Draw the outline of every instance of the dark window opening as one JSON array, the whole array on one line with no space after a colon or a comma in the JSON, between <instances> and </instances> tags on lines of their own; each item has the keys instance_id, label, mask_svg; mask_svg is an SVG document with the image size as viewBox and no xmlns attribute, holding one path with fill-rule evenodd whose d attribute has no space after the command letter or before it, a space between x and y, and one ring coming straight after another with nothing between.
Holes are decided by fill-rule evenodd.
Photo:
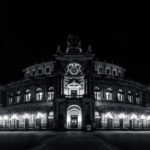
<instances>
[{"instance_id":1,"label":"dark window opening","mask_svg":"<svg viewBox=\"0 0 150 150\"><path fill-rule=\"evenodd\" d=\"M108 68L106 71L107 74L110 74L110 70Z\"/></svg>"},{"instance_id":2,"label":"dark window opening","mask_svg":"<svg viewBox=\"0 0 150 150\"><path fill-rule=\"evenodd\" d=\"M30 76L29 72L28 74L27 72L27 78L31 77Z\"/></svg>"},{"instance_id":3,"label":"dark window opening","mask_svg":"<svg viewBox=\"0 0 150 150\"><path fill-rule=\"evenodd\" d=\"M40 68L38 71L39 74L42 74L42 70Z\"/></svg>"},{"instance_id":4,"label":"dark window opening","mask_svg":"<svg viewBox=\"0 0 150 150\"><path fill-rule=\"evenodd\" d=\"M35 71L32 72L33 76L35 75Z\"/></svg>"},{"instance_id":5,"label":"dark window opening","mask_svg":"<svg viewBox=\"0 0 150 150\"><path fill-rule=\"evenodd\" d=\"M102 73L103 72L102 68L99 68L99 72Z\"/></svg>"},{"instance_id":6,"label":"dark window opening","mask_svg":"<svg viewBox=\"0 0 150 150\"><path fill-rule=\"evenodd\" d=\"M113 71L113 75L116 75L116 71Z\"/></svg>"},{"instance_id":7,"label":"dark window opening","mask_svg":"<svg viewBox=\"0 0 150 150\"><path fill-rule=\"evenodd\" d=\"M46 73L49 73L50 72L50 68L46 68Z\"/></svg>"}]
</instances>

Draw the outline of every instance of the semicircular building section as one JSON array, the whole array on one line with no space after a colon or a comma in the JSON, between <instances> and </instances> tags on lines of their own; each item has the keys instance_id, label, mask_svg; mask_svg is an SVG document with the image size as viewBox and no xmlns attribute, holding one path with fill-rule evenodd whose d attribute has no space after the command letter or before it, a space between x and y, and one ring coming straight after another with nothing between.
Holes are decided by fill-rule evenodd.
<instances>
[{"instance_id":1,"label":"semicircular building section","mask_svg":"<svg viewBox=\"0 0 150 150\"><path fill-rule=\"evenodd\" d=\"M150 130L150 87L128 79L125 76L126 69L118 65L105 62L95 59L95 54L93 54L90 46L87 50L82 50L80 39L76 36L69 35L67 42L67 48L63 51L59 46L53 57L49 61L29 66L23 69L24 76L21 80L12 82L0 87L0 130L58 130L62 129L69 130L73 129L80 130L96 129L98 130L103 129L140 130Z\"/></svg>"}]
</instances>

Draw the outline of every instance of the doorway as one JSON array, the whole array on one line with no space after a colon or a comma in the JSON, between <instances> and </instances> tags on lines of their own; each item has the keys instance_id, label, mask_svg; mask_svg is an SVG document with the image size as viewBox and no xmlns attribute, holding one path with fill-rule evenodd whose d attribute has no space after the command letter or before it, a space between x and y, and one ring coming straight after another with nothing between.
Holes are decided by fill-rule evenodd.
<instances>
[{"instance_id":1,"label":"doorway","mask_svg":"<svg viewBox=\"0 0 150 150\"><path fill-rule=\"evenodd\" d=\"M66 123L67 129L81 129L82 127L82 114L81 107L77 105L72 105L68 107L67 110L67 114Z\"/></svg>"},{"instance_id":2,"label":"doorway","mask_svg":"<svg viewBox=\"0 0 150 150\"><path fill-rule=\"evenodd\" d=\"M78 128L78 116L76 115L71 115L71 128L74 129Z\"/></svg>"},{"instance_id":3,"label":"doorway","mask_svg":"<svg viewBox=\"0 0 150 150\"><path fill-rule=\"evenodd\" d=\"M129 129L133 129L133 120L131 118L129 121Z\"/></svg>"},{"instance_id":4,"label":"doorway","mask_svg":"<svg viewBox=\"0 0 150 150\"><path fill-rule=\"evenodd\" d=\"M120 129L123 129L123 119L119 119Z\"/></svg>"},{"instance_id":5,"label":"doorway","mask_svg":"<svg viewBox=\"0 0 150 150\"><path fill-rule=\"evenodd\" d=\"M36 127L39 129L41 129L41 118L37 118L36 121Z\"/></svg>"},{"instance_id":6,"label":"doorway","mask_svg":"<svg viewBox=\"0 0 150 150\"><path fill-rule=\"evenodd\" d=\"M25 121L25 129L28 129L29 127L29 119L26 118Z\"/></svg>"},{"instance_id":7,"label":"doorway","mask_svg":"<svg viewBox=\"0 0 150 150\"><path fill-rule=\"evenodd\" d=\"M110 118L108 118L107 121L107 129L112 129L113 120Z\"/></svg>"},{"instance_id":8,"label":"doorway","mask_svg":"<svg viewBox=\"0 0 150 150\"><path fill-rule=\"evenodd\" d=\"M74 99L77 95L77 90L71 90L71 95Z\"/></svg>"}]
</instances>

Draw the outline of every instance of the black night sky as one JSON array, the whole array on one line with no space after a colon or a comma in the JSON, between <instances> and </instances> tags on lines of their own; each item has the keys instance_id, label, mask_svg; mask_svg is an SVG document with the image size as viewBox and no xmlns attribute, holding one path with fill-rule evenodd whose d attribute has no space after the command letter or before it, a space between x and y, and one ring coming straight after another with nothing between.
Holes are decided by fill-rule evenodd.
<instances>
[{"instance_id":1,"label":"black night sky","mask_svg":"<svg viewBox=\"0 0 150 150\"><path fill-rule=\"evenodd\" d=\"M94 52L100 60L104 61L113 62L127 69L127 77L131 79L136 80L142 83L150 83L150 59L149 55L150 43L149 45L150 37L149 14L147 5L135 3L134 4L128 3L124 3L120 4L116 3L108 3L103 4L99 3L83 3L76 1L67 4L58 2L57 4L52 4L41 1L32 2L30 1L9 1L5 2L0 6L2 17L1 22L0 35L2 43L0 49L0 66L1 70L0 77L0 84L4 84L22 78L23 76L21 70L26 67L44 61L48 61L55 51L58 44L60 44L62 50L65 50L66 46L66 38L69 33L75 33L81 37L83 50L87 50L86 49L90 43Z\"/></svg>"}]
</instances>

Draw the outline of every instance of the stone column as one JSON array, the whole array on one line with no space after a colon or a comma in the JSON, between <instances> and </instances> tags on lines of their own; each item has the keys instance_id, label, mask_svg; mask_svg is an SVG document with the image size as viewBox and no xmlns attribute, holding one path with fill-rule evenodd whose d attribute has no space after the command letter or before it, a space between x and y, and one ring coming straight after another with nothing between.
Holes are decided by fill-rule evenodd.
<instances>
[{"instance_id":1,"label":"stone column","mask_svg":"<svg viewBox=\"0 0 150 150\"><path fill-rule=\"evenodd\" d=\"M47 102L45 101L47 101L48 93L47 87L45 83L43 86L43 101Z\"/></svg>"},{"instance_id":2,"label":"stone column","mask_svg":"<svg viewBox=\"0 0 150 150\"><path fill-rule=\"evenodd\" d=\"M117 102L118 101L117 92L118 92L116 88L115 87L113 92L114 102Z\"/></svg>"},{"instance_id":3,"label":"stone column","mask_svg":"<svg viewBox=\"0 0 150 150\"><path fill-rule=\"evenodd\" d=\"M25 99L25 90L22 86L20 91L21 93L21 99L20 103L24 103Z\"/></svg>"},{"instance_id":4,"label":"stone column","mask_svg":"<svg viewBox=\"0 0 150 150\"><path fill-rule=\"evenodd\" d=\"M32 102L36 101L36 94L35 96L36 92L36 90L35 92L36 88L34 84L30 89L31 93L31 100Z\"/></svg>"},{"instance_id":5,"label":"stone column","mask_svg":"<svg viewBox=\"0 0 150 150\"><path fill-rule=\"evenodd\" d=\"M125 103L128 103L128 91L125 87L124 95L124 99Z\"/></svg>"},{"instance_id":6,"label":"stone column","mask_svg":"<svg viewBox=\"0 0 150 150\"><path fill-rule=\"evenodd\" d=\"M105 94L106 90L104 85L102 85L102 101L106 101L106 97Z\"/></svg>"}]
</instances>

